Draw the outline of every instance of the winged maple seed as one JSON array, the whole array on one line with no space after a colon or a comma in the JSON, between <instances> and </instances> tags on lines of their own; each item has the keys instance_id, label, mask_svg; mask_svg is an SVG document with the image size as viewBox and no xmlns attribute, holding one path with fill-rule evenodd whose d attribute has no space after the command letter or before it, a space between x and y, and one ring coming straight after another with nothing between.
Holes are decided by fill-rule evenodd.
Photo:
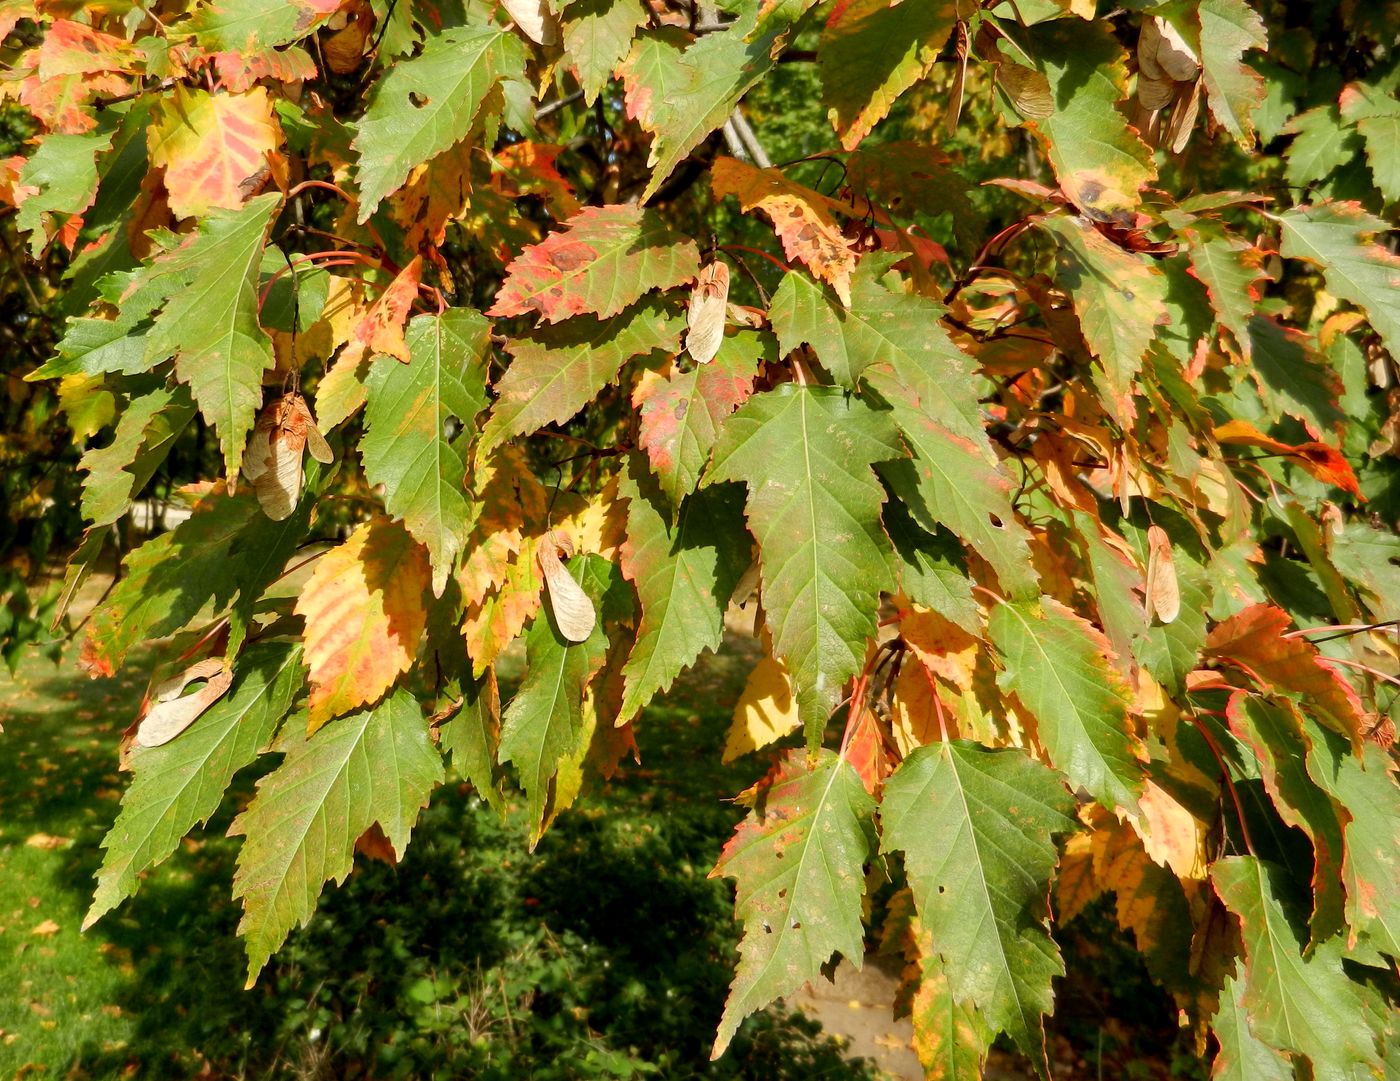
<instances>
[{"instance_id":1,"label":"winged maple seed","mask_svg":"<svg viewBox=\"0 0 1400 1081\"><path fill-rule=\"evenodd\" d=\"M552 45L558 41L558 27L547 0L502 0L502 5L524 35L534 42L541 45Z\"/></svg>"},{"instance_id":2,"label":"winged maple seed","mask_svg":"<svg viewBox=\"0 0 1400 1081\"><path fill-rule=\"evenodd\" d=\"M155 747L169 742L184 731L227 691L232 681L232 671L225 667L224 658L208 658L196 663L177 675L157 685L149 697L152 704L139 723L133 742L135 747ZM188 684L207 679L205 686L189 696L183 693Z\"/></svg>"},{"instance_id":3,"label":"winged maple seed","mask_svg":"<svg viewBox=\"0 0 1400 1081\"><path fill-rule=\"evenodd\" d=\"M291 392L276 399L264 407L255 426L243 463L243 474L252 482L261 507L271 520L282 521L289 517L295 509L299 500L302 477L302 453L308 446L314 459L326 465L333 460L332 451L317 428L314 417L306 401L299 393Z\"/></svg>"},{"instance_id":4,"label":"winged maple seed","mask_svg":"<svg viewBox=\"0 0 1400 1081\"><path fill-rule=\"evenodd\" d=\"M537 559L544 579L545 595L554 618L555 625L564 638L573 643L583 642L590 636L596 623L596 612L592 601L570 574L560 561L559 552L563 551L566 557L572 556L574 549L572 542L567 536L556 530L546 535L538 548Z\"/></svg>"},{"instance_id":5,"label":"winged maple seed","mask_svg":"<svg viewBox=\"0 0 1400 1081\"><path fill-rule=\"evenodd\" d=\"M687 316L688 330L685 345L692 358L699 364L709 363L715 357L723 340L727 309L730 277L727 264L717 260L702 269L691 294Z\"/></svg>"},{"instance_id":6,"label":"winged maple seed","mask_svg":"<svg viewBox=\"0 0 1400 1081\"><path fill-rule=\"evenodd\" d=\"M1148 528L1149 555L1146 579L1146 592L1150 609L1163 624L1169 624L1175 621L1180 612L1180 595L1170 542L1164 530L1160 526L1154 525Z\"/></svg>"}]
</instances>

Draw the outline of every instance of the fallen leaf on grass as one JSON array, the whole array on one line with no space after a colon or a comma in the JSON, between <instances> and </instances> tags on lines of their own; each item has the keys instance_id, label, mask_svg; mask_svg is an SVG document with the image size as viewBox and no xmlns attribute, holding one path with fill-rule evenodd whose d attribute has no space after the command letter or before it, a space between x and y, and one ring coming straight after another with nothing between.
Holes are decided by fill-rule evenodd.
<instances>
[{"instance_id":1,"label":"fallen leaf on grass","mask_svg":"<svg viewBox=\"0 0 1400 1081\"><path fill-rule=\"evenodd\" d=\"M60 930L60 926L54 921L50 919L42 922L31 930L30 934L38 936L47 936L55 934Z\"/></svg>"},{"instance_id":2,"label":"fallen leaf on grass","mask_svg":"<svg viewBox=\"0 0 1400 1081\"><path fill-rule=\"evenodd\" d=\"M29 836L25 842L26 846L43 850L52 850L64 847L71 843L71 839L64 837L51 835L41 832Z\"/></svg>"}]
</instances>

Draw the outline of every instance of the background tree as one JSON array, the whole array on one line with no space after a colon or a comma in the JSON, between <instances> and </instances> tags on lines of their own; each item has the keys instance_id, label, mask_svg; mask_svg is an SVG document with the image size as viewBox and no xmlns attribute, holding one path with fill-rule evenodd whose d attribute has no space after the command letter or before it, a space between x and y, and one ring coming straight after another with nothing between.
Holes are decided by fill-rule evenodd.
<instances>
[{"instance_id":1,"label":"background tree","mask_svg":"<svg viewBox=\"0 0 1400 1081\"><path fill-rule=\"evenodd\" d=\"M369 832L400 853L449 760L490 803L518 785L539 833L647 739L638 713L722 637L729 604L751 604L763 649L724 753L782 746L714 872L734 879L743 944L715 1055L749 1014L813 978L835 953L860 962L868 933L907 960L911 1010L930 1077L975 1075L999 1032L1039 1063L1061 955L1050 930L1104 892L1222 1077L1377 1077L1394 1042L1400 918L1400 794L1393 773L1400 559L1395 372L1400 274L1384 215L1400 198L1395 3L747 0L711 5L634 0L290 1L77 5L41 1L0 7L13 75L4 87L16 152L0 164L7 242L40 263L8 273L9 336L45 358L6 405L16 456L48 485L12 505L8 546L60 536L78 475L85 532L55 601L61 611L144 491L188 505L190 518L125 555L121 579L82 631L83 664L110 676L140 642L165 638L149 696L122 749L134 776L107 842L89 923L114 908L218 803L234 772L264 753L281 757L234 823L249 984ZM503 697L496 663L519 640L525 673ZM16 642L37 628L18 594L3 632ZM72 441L59 451L55 392Z\"/></svg>"}]
</instances>

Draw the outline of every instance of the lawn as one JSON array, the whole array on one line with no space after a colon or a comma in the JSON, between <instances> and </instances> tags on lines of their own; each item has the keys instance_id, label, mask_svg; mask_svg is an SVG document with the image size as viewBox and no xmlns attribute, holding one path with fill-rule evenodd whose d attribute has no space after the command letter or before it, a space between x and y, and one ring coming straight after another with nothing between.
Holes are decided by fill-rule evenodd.
<instances>
[{"instance_id":1,"label":"lawn","mask_svg":"<svg viewBox=\"0 0 1400 1081\"><path fill-rule=\"evenodd\" d=\"M222 813L147 879L137 896L86 933L79 931L106 832L126 781L116 770L116 741L139 705L143 689L141 657L117 680L93 681L34 656L0 681L5 748L0 764L0 977L15 992L0 998L0 1077L23 1077L367 1077L589 1078L593 1077L858 1078L874 1076L799 1015L777 1010L754 1019L722 1062L708 1063L708 1050L731 972L735 939L728 887L706 875L740 811L727 801L764 768L758 758L722 768L717 753L745 664L735 656L711 659L638 726L643 760L563 817L531 854L522 814L499 819L463 785L450 783L434 798L398 868L361 857L345 886L329 890L309 928L295 934L252 991L244 992L236 907L228 899L236 845L223 834L255 777L241 775Z\"/></svg>"}]
</instances>

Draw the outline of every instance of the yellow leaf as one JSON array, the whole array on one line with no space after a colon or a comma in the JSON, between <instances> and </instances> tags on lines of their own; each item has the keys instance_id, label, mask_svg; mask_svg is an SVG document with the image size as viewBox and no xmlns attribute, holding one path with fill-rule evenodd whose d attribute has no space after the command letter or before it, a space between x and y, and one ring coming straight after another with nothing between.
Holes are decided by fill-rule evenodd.
<instances>
[{"instance_id":1,"label":"yellow leaf","mask_svg":"<svg viewBox=\"0 0 1400 1081\"><path fill-rule=\"evenodd\" d=\"M308 726L312 732L333 717L378 700L411 665L427 621L424 596L430 579L426 549L411 538L401 524L379 519L359 526L347 541L321 557L297 600L294 611L305 619L304 654L311 680Z\"/></svg>"},{"instance_id":2,"label":"yellow leaf","mask_svg":"<svg viewBox=\"0 0 1400 1081\"><path fill-rule=\"evenodd\" d=\"M201 216L214 208L238 209L261 187L270 171L264 156L282 143L282 134L265 88L256 87L244 94L211 94L177 85L169 97L157 98L148 140L151 165L164 168L170 207L177 217Z\"/></svg>"},{"instance_id":3,"label":"yellow leaf","mask_svg":"<svg viewBox=\"0 0 1400 1081\"><path fill-rule=\"evenodd\" d=\"M1160 865L1169 869L1180 878L1204 879L1206 875L1205 834L1207 827L1155 781L1147 780L1139 800L1142 817L1129 817L1128 822L1139 837L1148 856Z\"/></svg>"},{"instance_id":4,"label":"yellow leaf","mask_svg":"<svg viewBox=\"0 0 1400 1081\"><path fill-rule=\"evenodd\" d=\"M788 258L803 261L816 277L830 284L846 308L851 304L850 283L857 259L834 215L851 209L832 199L790 181L777 169L759 169L731 158L722 158L715 160L711 173L712 185L716 196L735 195L744 211L760 210L771 220Z\"/></svg>"},{"instance_id":5,"label":"yellow leaf","mask_svg":"<svg viewBox=\"0 0 1400 1081\"><path fill-rule=\"evenodd\" d=\"M801 723L790 676L785 665L771 657L763 657L750 674L735 709L722 757L726 763L744 754L768 745L799 728Z\"/></svg>"}]
</instances>

